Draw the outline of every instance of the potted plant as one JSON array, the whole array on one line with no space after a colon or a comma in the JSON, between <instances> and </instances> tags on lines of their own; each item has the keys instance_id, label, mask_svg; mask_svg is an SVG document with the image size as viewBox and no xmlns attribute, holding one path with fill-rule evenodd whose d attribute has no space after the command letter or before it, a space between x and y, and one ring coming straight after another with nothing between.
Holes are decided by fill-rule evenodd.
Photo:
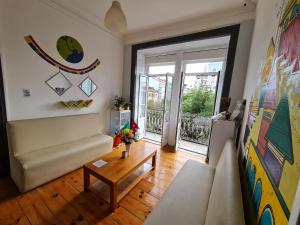
<instances>
[{"instance_id":1,"label":"potted plant","mask_svg":"<svg viewBox=\"0 0 300 225\"><path fill-rule=\"evenodd\" d=\"M124 104L124 109L127 110L129 110L131 105L131 103L127 102Z\"/></svg>"},{"instance_id":2,"label":"potted plant","mask_svg":"<svg viewBox=\"0 0 300 225\"><path fill-rule=\"evenodd\" d=\"M122 97L120 97L116 96L114 100L114 106L117 111L121 111L123 108L126 102L126 100Z\"/></svg>"}]
</instances>

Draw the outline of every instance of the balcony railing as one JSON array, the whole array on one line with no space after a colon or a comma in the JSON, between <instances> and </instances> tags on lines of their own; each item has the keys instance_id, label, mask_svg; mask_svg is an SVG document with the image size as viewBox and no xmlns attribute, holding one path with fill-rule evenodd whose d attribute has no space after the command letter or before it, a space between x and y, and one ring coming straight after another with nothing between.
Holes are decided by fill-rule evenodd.
<instances>
[{"instance_id":1,"label":"balcony railing","mask_svg":"<svg viewBox=\"0 0 300 225\"><path fill-rule=\"evenodd\" d=\"M204 145L209 145L209 140L211 128L211 119L207 117L203 117L196 114L184 113L181 116L181 123L180 136L182 140L193 142ZM163 115L163 111L159 110L149 110L148 108L147 113L146 131L158 134L162 134Z\"/></svg>"},{"instance_id":2,"label":"balcony railing","mask_svg":"<svg viewBox=\"0 0 300 225\"><path fill-rule=\"evenodd\" d=\"M158 134L162 134L163 115L163 111L161 110L151 110L147 109L147 118L146 127L146 131Z\"/></svg>"}]
</instances>

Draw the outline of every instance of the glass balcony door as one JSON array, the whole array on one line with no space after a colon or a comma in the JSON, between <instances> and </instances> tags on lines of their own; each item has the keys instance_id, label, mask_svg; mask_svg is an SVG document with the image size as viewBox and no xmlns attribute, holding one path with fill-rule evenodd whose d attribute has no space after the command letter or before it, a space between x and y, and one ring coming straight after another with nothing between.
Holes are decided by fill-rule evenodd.
<instances>
[{"instance_id":1,"label":"glass balcony door","mask_svg":"<svg viewBox=\"0 0 300 225\"><path fill-rule=\"evenodd\" d=\"M147 114L146 127L145 138L152 141L159 143L161 143L161 140L163 131L164 111L166 83L166 75L148 75L147 77L148 81L147 98L147 109L146 107Z\"/></svg>"},{"instance_id":2,"label":"glass balcony door","mask_svg":"<svg viewBox=\"0 0 300 225\"><path fill-rule=\"evenodd\" d=\"M147 108L147 97L148 81L148 77L143 75L140 75L138 78L138 96L137 101L138 99L137 108L137 122L139 127L138 132L139 139L140 138L144 138L146 133L146 128Z\"/></svg>"},{"instance_id":3,"label":"glass balcony door","mask_svg":"<svg viewBox=\"0 0 300 225\"><path fill-rule=\"evenodd\" d=\"M213 116L215 111L216 98L218 87L220 70L222 70L222 62L214 62L188 63L186 62L183 68L184 72L182 75L181 99L179 107L179 116L177 136L177 147L186 150L206 155L208 147L211 129L211 116Z\"/></svg>"},{"instance_id":4,"label":"glass balcony door","mask_svg":"<svg viewBox=\"0 0 300 225\"><path fill-rule=\"evenodd\" d=\"M169 124L171 98L172 94L173 75L170 73L174 73L175 65L170 63L158 63L160 64L148 65L145 75L139 75L139 91L138 112L138 122L140 133L140 137L156 143L162 144L162 146L167 145L168 139L167 141L168 136Z\"/></svg>"}]
</instances>

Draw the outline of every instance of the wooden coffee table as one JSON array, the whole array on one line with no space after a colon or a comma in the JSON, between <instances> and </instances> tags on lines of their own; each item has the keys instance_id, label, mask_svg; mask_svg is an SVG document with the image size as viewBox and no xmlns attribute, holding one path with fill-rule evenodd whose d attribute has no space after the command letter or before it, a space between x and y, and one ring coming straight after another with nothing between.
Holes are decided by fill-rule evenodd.
<instances>
[{"instance_id":1,"label":"wooden coffee table","mask_svg":"<svg viewBox=\"0 0 300 225\"><path fill-rule=\"evenodd\" d=\"M120 148L116 149L109 153L97 159L84 165L83 169L84 173L84 191L88 191L90 184L90 175L92 175L110 186L110 207L113 212L116 208L118 203L148 172L155 169L156 165L156 158L157 150L153 147L147 146L144 141L140 141L132 144L129 157L125 159L121 159L121 153L125 150L125 146L121 146ZM140 174L121 192L119 192L119 185L148 161L151 159L152 157L152 165L147 169ZM107 164L99 168L98 168L92 164L97 161L102 160L107 162Z\"/></svg>"}]
</instances>

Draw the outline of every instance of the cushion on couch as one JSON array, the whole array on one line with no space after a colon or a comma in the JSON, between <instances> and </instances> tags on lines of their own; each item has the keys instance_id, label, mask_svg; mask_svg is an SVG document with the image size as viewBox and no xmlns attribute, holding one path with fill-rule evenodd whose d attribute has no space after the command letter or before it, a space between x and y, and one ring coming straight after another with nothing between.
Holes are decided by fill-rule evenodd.
<instances>
[{"instance_id":1,"label":"cushion on couch","mask_svg":"<svg viewBox=\"0 0 300 225\"><path fill-rule=\"evenodd\" d=\"M23 172L24 176L23 190L29 190L33 188L56 178L81 167L86 163L111 151L112 143L113 141L111 137L104 135L97 135L92 137L72 142L43 149L29 153L16 157L22 166L24 170L19 172Z\"/></svg>"},{"instance_id":2,"label":"cushion on couch","mask_svg":"<svg viewBox=\"0 0 300 225\"><path fill-rule=\"evenodd\" d=\"M210 196L205 224L206 225L244 225L244 218L242 198L240 183L239 171L237 158L237 154L235 146L232 140L227 140L227 141L222 152L215 171L215 175Z\"/></svg>"},{"instance_id":3,"label":"cushion on couch","mask_svg":"<svg viewBox=\"0 0 300 225\"><path fill-rule=\"evenodd\" d=\"M21 154L34 151L40 149L49 147L54 145L58 145L74 141L101 133L100 128L100 116L97 114L86 114L82 115L68 116L45 118L13 121L9 121L7 125L11 148L13 149L15 155Z\"/></svg>"},{"instance_id":4,"label":"cushion on couch","mask_svg":"<svg viewBox=\"0 0 300 225\"><path fill-rule=\"evenodd\" d=\"M180 171L166 192L145 222L146 225L234 225L245 225L244 219L242 197L240 185L239 172L236 149L233 140L228 139L221 154L220 158L215 169L195 161L188 161Z\"/></svg>"},{"instance_id":5,"label":"cushion on couch","mask_svg":"<svg viewBox=\"0 0 300 225\"><path fill-rule=\"evenodd\" d=\"M195 225L204 224L211 189L214 175L214 169L208 166L192 160L188 160L176 177L153 211L148 217L144 224L147 225Z\"/></svg>"},{"instance_id":6,"label":"cushion on couch","mask_svg":"<svg viewBox=\"0 0 300 225\"><path fill-rule=\"evenodd\" d=\"M52 146L47 148L41 149L28 153L16 156L22 165L25 170L31 169L40 168L44 166L53 161L59 162L60 161L64 162L63 159L67 158L73 154L79 154L83 153L87 150L89 150L89 154L90 161L110 151L111 143L111 138L105 135L99 134L94 136L67 143L59 145ZM81 160L79 156L77 160Z\"/></svg>"}]
</instances>

